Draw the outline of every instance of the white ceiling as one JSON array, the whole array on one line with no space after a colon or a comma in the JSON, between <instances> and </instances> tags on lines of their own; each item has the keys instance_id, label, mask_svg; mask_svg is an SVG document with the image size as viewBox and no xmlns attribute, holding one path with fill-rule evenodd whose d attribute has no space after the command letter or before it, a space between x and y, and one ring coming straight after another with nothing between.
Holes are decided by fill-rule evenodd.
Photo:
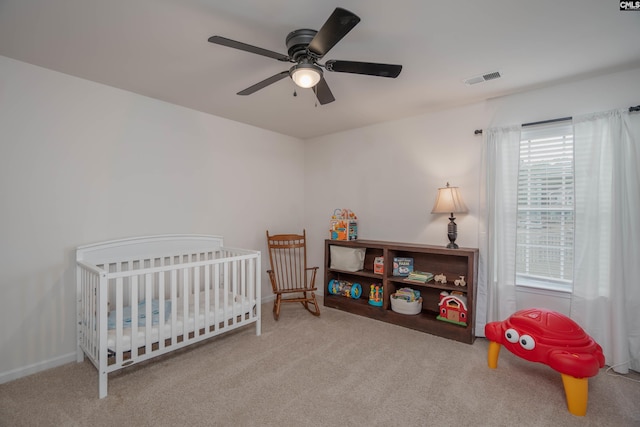
<instances>
[{"instance_id":1,"label":"white ceiling","mask_svg":"<svg viewBox=\"0 0 640 427\"><path fill-rule=\"evenodd\" d=\"M0 0L0 54L8 57L186 107L304 139L530 89L614 71L640 66L640 11L620 11L617 0L467 0L447 1L411 0L346 0L339 2L295 0ZM397 79L325 71L325 77L337 101L318 107L312 90L298 90L298 96L293 98L294 84L288 77L247 97L235 93L287 68L291 64L207 42L210 35L220 35L287 55L285 36L291 31L302 28L319 29L337 5L359 15L362 21L323 58L401 64L403 71ZM504 77L471 86L462 83L466 78L499 70ZM638 88L638 82L630 82L630 88Z\"/></svg>"}]
</instances>

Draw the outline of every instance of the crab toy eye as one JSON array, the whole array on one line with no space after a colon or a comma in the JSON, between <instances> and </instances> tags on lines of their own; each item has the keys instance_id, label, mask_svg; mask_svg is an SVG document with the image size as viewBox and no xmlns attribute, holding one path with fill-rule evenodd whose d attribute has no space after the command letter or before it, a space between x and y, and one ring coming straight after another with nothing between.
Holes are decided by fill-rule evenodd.
<instances>
[{"instance_id":1,"label":"crab toy eye","mask_svg":"<svg viewBox=\"0 0 640 427\"><path fill-rule=\"evenodd\" d=\"M505 331L505 337L509 342L513 343L517 343L520 337L519 336L518 332L514 329L510 328Z\"/></svg>"},{"instance_id":2,"label":"crab toy eye","mask_svg":"<svg viewBox=\"0 0 640 427\"><path fill-rule=\"evenodd\" d=\"M531 336L527 335L522 335L519 341L521 346L526 350L533 350L535 347L535 341Z\"/></svg>"}]
</instances>

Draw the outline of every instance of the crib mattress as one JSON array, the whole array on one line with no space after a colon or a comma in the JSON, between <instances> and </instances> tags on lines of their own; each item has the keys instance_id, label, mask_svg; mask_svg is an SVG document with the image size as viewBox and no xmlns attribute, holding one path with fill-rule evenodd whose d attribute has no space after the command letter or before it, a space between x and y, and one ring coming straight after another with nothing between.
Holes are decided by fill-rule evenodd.
<instances>
[{"instance_id":1,"label":"crib mattress","mask_svg":"<svg viewBox=\"0 0 640 427\"><path fill-rule=\"evenodd\" d=\"M194 303L190 302L186 320L184 313L184 304L182 299L178 298L175 303L176 321L172 323L173 314L169 315L167 321L162 324L153 324L151 328L151 343L157 343L160 338L160 331L163 330L162 339L167 339L173 336L179 336L193 332L197 329L201 329L213 325L217 327L221 323L249 313L255 306L257 300L229 293L226 308L224 304L224 294L219 294L218 308L215 307L213 293L210 298L209 323L205 325L205 295L201 292L199 300L199 308L196 320ZM131 350L131 341L132 327L122 329L122 339L118 350L122 352ZM145 346L146 340L147 326L137 326L137 346ZM108 330L107 346L110 351L116 351L116 328Z\"/></svg>"}]
</instances>

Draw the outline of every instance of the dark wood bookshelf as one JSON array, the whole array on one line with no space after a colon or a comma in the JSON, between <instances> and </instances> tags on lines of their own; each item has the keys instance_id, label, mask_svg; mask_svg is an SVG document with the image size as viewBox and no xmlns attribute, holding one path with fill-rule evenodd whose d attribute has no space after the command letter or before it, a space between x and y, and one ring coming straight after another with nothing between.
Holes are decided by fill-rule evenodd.
<instances>
[{"instance_id":1,"label":"dark wood bookshelf","mask_svg":"<svg viewBox=\"0 0 640 427\"><path fill-rule=\"evenodd\" d=\"M448 249L444 247L370 240L355 240L347 241L326 239L325 242L324 305L363 316L470 344L475 341L475 318L478 259L478 249L470 248ZM440 291L461 292L467 299L467 322L466 326L438 320ZM330 245L366 249L363 270L351 272L331 268ZM414 270L430 272L435 275L444 274L447 278L447 284L430 281L425 283L409 282L402 276L393 276L393 260L397 257L412 257ZM420 291L423 299L421 312L415 315L407 315L392 311L390 300L392 294L402 287L409 287ZM362 288L362 296L356 299L330 294L328 290L329 281L336 279L360 284ZM381 284L383 288L383 303L381 307L370 305L368 301L371 284ZM384 274L374 274L373 265L375 257L384 257ZM465 276L466 286L455 286L454 281L461 276Z\"/></svg>"}]
</instances>

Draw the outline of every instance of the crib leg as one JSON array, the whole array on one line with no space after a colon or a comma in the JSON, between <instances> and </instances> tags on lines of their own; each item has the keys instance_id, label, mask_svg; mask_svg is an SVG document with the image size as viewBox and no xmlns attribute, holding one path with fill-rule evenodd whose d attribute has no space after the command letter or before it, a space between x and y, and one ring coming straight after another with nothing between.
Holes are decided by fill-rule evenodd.
<instances>
[{"instance_id":1,"label":"crib leg","mask_svg":"<svg viewBox=\"0 0 640 427\"><path fill-rule=\"evenodd\" d=\"M76 359L77 363L80 363L84 361L84 352L80 346L79 345L77 346Z\"/></svg>"},{"instance_id":2,"label":"crib leg","mask_svg":"<svg viewBox=\"0 0 640 427\"><path fill-rule=\"evenodd\" d=\"M256 336L260 336L261 334L261 307L259 303L257 303L254 307L254 314L257 318L256 323Z\"/></svg>"},{"instance_id":3,"label":"crib leg","mask_svg":"<svg viewBox=\"0 0 640 427\"><path fill-rule=\"evenodd\" d=\"M99 374L99 398L101 399L106 397L107 395L107 385L108 375L106 372L102 372L100 373Z\"/></svg>"}]
</instances>

